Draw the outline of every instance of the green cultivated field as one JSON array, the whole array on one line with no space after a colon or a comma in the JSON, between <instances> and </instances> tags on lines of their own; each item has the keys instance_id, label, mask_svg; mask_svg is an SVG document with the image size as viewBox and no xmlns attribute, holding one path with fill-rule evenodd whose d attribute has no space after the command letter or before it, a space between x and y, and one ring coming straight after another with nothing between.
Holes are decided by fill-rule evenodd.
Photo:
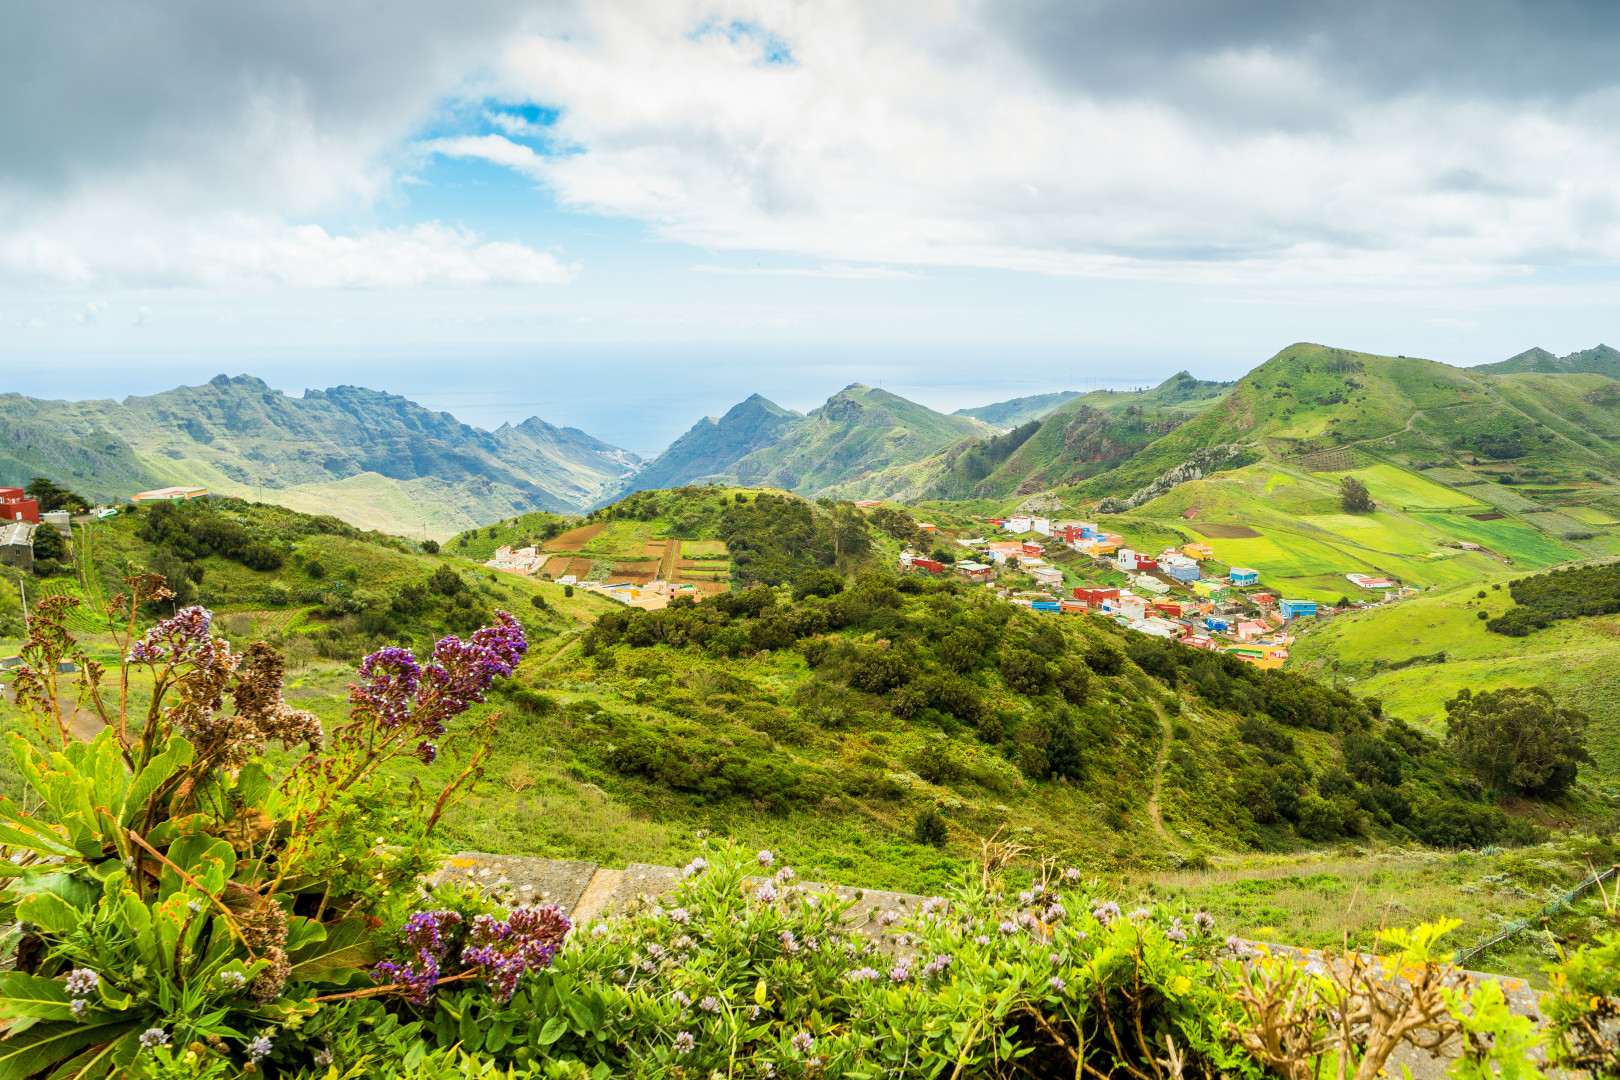
<instances>
[{"instance_id":1,"label":"green cultivated field","mask_svg":"<svg viewBox=\"0 0 1620 1080\"><path fill-rule=\"evenodd\" d=\"M1365 484L1375 500L1391 502L1405 508L1447 508L1474 505L1475 500L1459 492L1388 464L1378 465L1345 473L1315 474L1334 482L1343 477L1355 477Z\"/></svg>"},{"instance_id":2,"label":"green cultivated field","mask_svg":"<svg viewBox=\"0 0 1620 1080\"><path fill-rule=\"evenodd\" d=\"M1414 516L1453 539L1478 543L1494 552L1511 558L1516 566L1526 569L1540 569L1581 558L1581 553L1575 551L1542 532L1510 518L1488 521L1479 521L1465 514L1420 514Z\"/></svg>"},{"instance_id":3,"label":"green cultivated field","mask_svg":"<svg viewBox=\"0 0 1620 1080\"><path fill-rule=\"evenodd\" d=\"M1344 514L1318 515L1305 516L1300 519L1326 531L1337 534L1352 542L1382 553L1405 555L1427 555L1436 549L1436 538L1420 527L1415 527L1411 519L1382 512L1362 515Z\"/></svg>"}]
</instances>

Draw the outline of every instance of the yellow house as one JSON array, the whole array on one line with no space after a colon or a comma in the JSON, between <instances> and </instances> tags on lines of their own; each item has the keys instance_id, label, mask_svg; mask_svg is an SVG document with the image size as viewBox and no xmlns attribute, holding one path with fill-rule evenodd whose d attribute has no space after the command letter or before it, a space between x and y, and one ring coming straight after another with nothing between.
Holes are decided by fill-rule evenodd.
<instances>
[{"instance_id":1,"label":"yellow house","mask_svg":"<svg viewBox=\"0 0 1620 1080\"><path fill-rule=\"evenodd\" d=\"M1201 542L1191 542L1183 546L1182 553L1189 557L1201 561L1215 558L1214 549L1209 545Z\"/></svg>"}]
</instances>

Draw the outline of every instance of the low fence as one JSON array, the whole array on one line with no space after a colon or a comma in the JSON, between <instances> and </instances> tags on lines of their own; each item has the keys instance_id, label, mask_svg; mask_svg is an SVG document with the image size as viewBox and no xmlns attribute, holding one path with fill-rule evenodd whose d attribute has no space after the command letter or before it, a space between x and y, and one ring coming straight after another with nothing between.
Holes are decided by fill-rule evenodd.
<instances>
[{"instance_id":1,"label":"low fence","mask_svg":"<svg viewBox=\"0 0 1620 1080\"><path fill-rule=\"evenodd\" d=\"M1607 880L1615 878L1620 871L1620 866L1612 866L1605 870L1596 872L1565 894L1546 905L1533 916L1509 925L1492 937L1469 948L1458 952L1453 961L1456 966L1466 966L1467 962L1510 938L1544 918L1548 918L1575 901L1592 888Z\"/></svg>"}]
</instances>

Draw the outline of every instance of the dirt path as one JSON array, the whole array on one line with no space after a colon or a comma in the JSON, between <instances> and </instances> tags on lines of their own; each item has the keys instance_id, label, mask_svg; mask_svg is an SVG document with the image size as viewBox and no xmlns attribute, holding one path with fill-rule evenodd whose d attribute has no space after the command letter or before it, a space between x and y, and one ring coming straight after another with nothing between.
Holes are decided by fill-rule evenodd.
<instances>
[{"instance_id":1,"label":"dirt path","mask_svg":"<svg viewBox=\"0 0 1620 1080\"><path fill-rule=\"evenodd\" d=\"M1170 839L1163 825L1160 809L1160 798L1164 766L1172 739L1172 724L1161 708L1155 705L1155 709L1161 721L1162 729L1162 739L1155 763L1153 787L1147 805L1147 811L1155 830L1161 838L1168 842Z\"/></svg>"},{"instance_id":2,"label":"dirt path","mask_svg":"<svg viewBox=\"0 0 1620 1080\"><path fill-rule=\"evenodd\" d=\"M676 565L681 548L681 541L675 538L671 538L665 541L666 546L664 556L660 564L659 579L668 582L675 581Z\"/></svg>"}]
</instances>

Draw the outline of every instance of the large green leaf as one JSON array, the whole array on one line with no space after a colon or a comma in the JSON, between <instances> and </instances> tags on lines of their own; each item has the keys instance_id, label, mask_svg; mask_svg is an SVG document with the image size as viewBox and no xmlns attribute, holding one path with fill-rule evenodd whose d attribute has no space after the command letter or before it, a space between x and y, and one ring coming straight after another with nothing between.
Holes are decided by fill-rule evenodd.
<instances>
[{"instance_id":1,"label":"large green leaf","mask_svg":"<svg viewBox=\"0 0 1620 1080\"><path fill-rule=\"evenodd\" d=\"M144 1020L119 1019L102 1023L53 1022L37 1025L0 1042L0 1080L25 1080L34 1074L89 1047L113 1042L140 1027Z\"/></svg>"},{"instance_id":2,"label":"large green leaf","mask_svg":"<svg viewBox=\"0 0 1620 1080\"><path fill-rule=\"evenodd\" d=\"M75 932L88 914L53 892L40 892L26 898L17 905L17 915L20 921L32 923L54 934L63 935Z\"/></svg>"},{"instance_id":3,"label":"large green leaf","mask_svg":"<svg viewBox=\"0 0 1620 1080\"><path fill-rule=\"evenodd\" d=\"M170 846L167 858L175 865L197 880L211 892L217 893L235 870L235 853L227 841L203 835L192 834L181 837ZM160 884L160 897L165 899L186 884L173 869L165 867Z\"/></svg>"},{"instance_id":4,"label":"large green leaf","mask_svg":"<svg viewBox=\"0 0 1620 1080\"><path fill-rule=\"evenodd\" d=\"M151 759L129 787L122 801L119 823L127 828L145 807L147 802L160 786L178 771L193 760L194 748L188 741L178 736L171 736L162 752Z\"/></svg>"},{"instance_id":5,"label":"large green leaf","mask_svg":"<svg viewBox=\"0 0 1620 1080\"><path fill-rule=\"evenodd\" d=\"M27 849L41 854L70 857L78 856L77 849L65 842L56 828L21 812L9 799L0 797L0 844Z\"/></svg>"},{"instance_id":6,"label":"large green leaf","mask_svg":"<svg viewBox=\"0 0 1620 1080\"><path fill-rule=\"evenodd\" d=\"M61 980L12 971L0 974L0 1019L27 1017L64 1021L73 1019L70 1009L70 998L65 985Z\"/></svg>"},{"instance_id":7,"label":"large green leaf","mask_svg":"<svg viewBox=\"0 0 1620 1080\"><path fill-rule=\"evenodd\" d=\"M290 953L292 977L307 981L346 982L354 974L369 968L382 958L377 934L366 927L363 919L353 918L326 925L325 939Z\"/></svg>"},{"instance_id":8,"label":"large green leaf","mask_svg":"<svg viewBox=\"0 0 1620 1080\"><path fill-rule=\"evenodd\" d=\"M48 1080L92 1080L97 1077L112 1075L120 1077L127 1076L141 1049L139 1040L140 1032L131 1030L119 1038L93 1046L70 1060L62 1063L50 1075Z\"/></svg>"}]
</instances>

